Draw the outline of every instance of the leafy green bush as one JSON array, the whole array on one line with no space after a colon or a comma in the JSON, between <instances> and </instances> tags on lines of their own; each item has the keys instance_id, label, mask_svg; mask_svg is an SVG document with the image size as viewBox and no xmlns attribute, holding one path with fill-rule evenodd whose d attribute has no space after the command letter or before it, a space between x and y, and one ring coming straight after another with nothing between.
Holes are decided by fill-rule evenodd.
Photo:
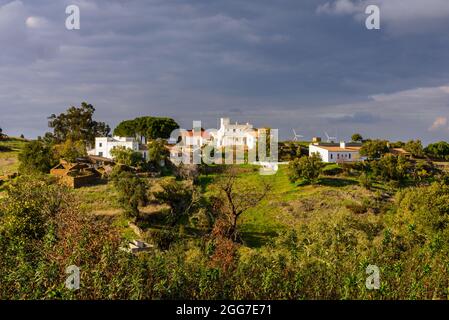
<instances>
[{"instance_id":1,"label":"leafy green bush","mask_svg":"<svg viewBox=\"0 0 449 320\"><path fill-rule=\"evenodd\" d=\"M26 144L21 152L18 157L20 162L19 171L23 173L48 173L50 170L57 162L54 157L50 146L39 140L36 140Z\"/></svg>"},{"instance_id":2,"label":"leafy green bush","mask_svg":"<svg viewBox=\"0 0 449 320\"><path fill-rule=\"evenodd\" d=\"M309 157L303 157L290 162L288 168L289 172L288 174L290 182L295 182L299 180L299 179L303 179L306 183L315 183L321 173L324 166L323 162L318 154L313 154Z\"/></svg>"},{"instance_id":3,"label":"leafy green bush","mask_svg":"<svg viewBox=\"0 0 449 320\"><path fill-rule=\"evenodd\" d=\"M118 193L118 201L124 210L125 216L137 219L140 213L138 208L141 204L141 206L146 205L148 198L147 194L148 186L146 182L138 177L136 174L129 172L124 171L112 177L115 187Z\"/></svg>"}]
</instances>

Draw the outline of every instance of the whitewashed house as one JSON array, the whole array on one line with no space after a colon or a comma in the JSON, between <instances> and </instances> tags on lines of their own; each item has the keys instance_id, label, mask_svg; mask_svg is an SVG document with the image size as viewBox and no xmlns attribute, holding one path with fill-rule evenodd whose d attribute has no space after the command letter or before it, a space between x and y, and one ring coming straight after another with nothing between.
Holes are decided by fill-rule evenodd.
<instances>
[{"instance_id":1,"label":"whitewashed house","mask_svg":"<svg viewBox=\"0 0 449 320\"><path fill-rule=\"evenodd\" d=\"M198 129L186 130L181 131L181 135L182 141L184 146L199 147L201 147L211 140L211 134L201 128L202 129Z\"/></svg>"},{"instance_id":2,"label":"whitewashed house","mask_svg":"<svg viewBox=\"0 0 449 320\"><path fill-rule=\"evenodd\" d=\"M361 161L366 158L360 156L359 152L361 148L361 143L347 143L343 142L337 143L327 143L317 142L309 145L309 157L313 154L319 154L323 162L330 163L337 163L352 162Z\"/></svg>"},{"instance_id":3,"label":"whitewashed house","mask_svg":"<svg viewBox=\"0 0 449 320\"><path fill-rule=\"evenodd\" d=\"M256 147L256 144L259 133L258 130L253 127L253 125L248 123L244 124L239 124L236 122L232 125L229 118L220 118L220 128L216 132L212 134L216 148L217 147L243 146L248 149L252 149Z\"/></svg>"},{"instance_id":4,"label":"whitewashed house","mask_svg":"<svg viewBox=\"0 0 449 320\"><path fill-rule=\"evenodd\" d=\"M95 137L95 148L88 151L88 155L90 155L102 157L112 159L111 150L115 147L124 147L133 151L141 153L143 158L146 160L148 159L148 151L146 146L140 144L135 138L131 137L120 137L117 136L113 137Z\"/></svg>"},{"instance_id":5,"label":"whitewashed house","mask_svg":"<svg viewBox=\"0 0 449 320\"><path fill-rule=\"evenodd\" d=\"M258 138L262 136L262 129L255 129L252 124L248 123L244 124L235 123L231 123L229 118L220 118L220 127L216 129L205 130L201 128L201 123L194 123L194 129L190 130L180 130L179 134L180 142L169 146L170 154L171 159L185 159L181 162L188 163L193 159L193 161L199 161L202 148L207 145L221 150L223 148L232 151L234 146L241 150L256 150Z\"/></svg>"}]
</instances>

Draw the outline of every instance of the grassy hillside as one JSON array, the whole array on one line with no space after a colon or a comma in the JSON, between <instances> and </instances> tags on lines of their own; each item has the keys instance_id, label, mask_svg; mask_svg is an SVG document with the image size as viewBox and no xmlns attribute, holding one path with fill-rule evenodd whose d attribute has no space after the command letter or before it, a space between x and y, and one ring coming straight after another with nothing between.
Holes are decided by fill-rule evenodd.
<instances>
[{"instance_id":1,"label":"grassy hillside","mask_svg":"<svg viewBox=\"0 0 449 320\"><path fill-rule=\"evenodd\" d=\"M24 146L27 142L26 140L18 138L10 138L5 141L0 141L0 177L8 175L17 172L19 164L18 155Z\"/></svg>"},{"instance_id":2,"label":"grassy hillside","mask_svg":"<svg viewBox=\"0 0 449 320\"><path fill-rule=\"evenodd\" d=\"M354 208L367 214L359 215L355 217L361 221L370 221L375 216L368 211L363 212L363 206L367 203L372 202L381 193L385 193L384 186L378 185L372 192L360 187L356 179L337 177L323 177L317 185L300 186L289 181L286 166L281 166L277 174L270 176L260 176L256 168L246 170L239 175L239 181L254 184L260 183L262 178L273 186L269 195L256 207L252 208L243 214L239 223L244 245L250 248L258 248L276 239L278 235L292 228L299 229L310 223L330 220L339 215L353 215ZM116 192L113 185L110 183L105 185L100 185L74 190L85 211L92 214L114 220L116 224L127 226L121 215L122 210L116 201ZM164 223L159 220L166 208L155 204L149 204L148 206L140 209L142 214L151 222L147 227L151 228L164 229ZM216 180L220 178L220 173L200 177L200 185L206 195L212 192ZM158 185L159 179L151 179L150 183L153 187ZM194 233L199 230L189 229Z\"/></svg>"},{"instance_id":3,"label":"grassy hillside","mask_svg":"<svg viewBox=\"0 0 449 320\"><path fill-rule=\"evenodd\" d=\"M277 174L270 176L262 176L256 171L241 174L238 178L245 182L260 183L260 179L266 179L272 186L272 190L267 198L256 207L249 210L241 216L240 227L245 245L252 247L258 247L274 239L277 235L290 228L301 228L309 221L313 220L328 219L341 212L349 214L352 207L361 206L368 201L375 198L378 193L383 191L383 186L379 185L372 192L360 187L356 179L336 177L323 177L318 185L312 185L300 186L289 181L287 174L287 167L284 165L279 168ZM211 188L214 180L210 181L207 188Z\"/></svg>"},{"instance_id":4,"label":"grassy hillside","mask_svg":"<svg viewBox=\"0 0 449 320\"><path fill-rule=\"evenodd\" d=\"M8 199L13 205L4 206L5 218L13 217L18 213L28 214L46 212L48 203L62 205L54 219L62 237L55 237L52 224L35 245L25 247L33 252L31 262L17 259L23 251L19 246L28 234L36 229L35 219L17 234L16 221L9 218L14 224L3 224L5 231L14 231L14 238L2 237L7 250L0 250L1 297L35 298L50 297L72 298L161 299L425 299L448 299L449 218L447 212L449 185L444 183L401 188L389 183L376 183L371 190L362 189L350 172L343 176L322 176L317 185L301 185L289 182L285 165L274 176L260 176L256 167L243 166L238 170L240 182L258 184L262 178L272 184L272 191L259 205L242 214L239 225L243 243L235 243L215 233L207 235L195 232L195 224L187 219L180 221L180 225L171 225L163 218L167 208L154 204L140 209L143 221L136 222L143 232L129 224L117 202L117 195L112 183L69 191L35 178L24 179L22 184L16 185ZM70 263L80 266L85 274L83 287L75 293L61 290L57 291L66 275L46 270L63 270ZM127 255L122 251L123 239L141 239L156 246L146 254ZM200 176L199 186L205 196L212 195L221 173ZM366 287L368 265L379 267L381 281L379 290L371 290ZM152 190L158 185L160 178L148 180ZM29 279L39 279L32 286L28 286ZM36 264L39 274L46 274L45 278L36 276ZM49 247L47 239L55 239Z\"/></svg>"}]
</instances>

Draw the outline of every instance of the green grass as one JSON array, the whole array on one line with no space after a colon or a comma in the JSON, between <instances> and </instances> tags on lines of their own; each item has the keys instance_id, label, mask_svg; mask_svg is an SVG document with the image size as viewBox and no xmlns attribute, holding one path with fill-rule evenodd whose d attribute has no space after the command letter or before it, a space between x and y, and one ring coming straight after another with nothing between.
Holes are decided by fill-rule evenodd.
<instances>
[{"instance_id":1,"label":"green grass","mask_svg":"<svg viewBox=\"0 0 449 320\"><path fill-rule=\"evenodd\" d=\"M27 141L23 139L15 138L10 138L5 141L0 141L0 147L4 147L7 148L7 151L0 151L0 177L9 175L14 173L18 171L19 163L18 159L18 155L25 145L26 145Z\"/></svg>"},{"instance_id":2,"label":"green grass","mask_svg":"<svg viewBox=\"0 0 449 320\"><path fill-rule=\"evenodd\" d=\"M245 245L252 247L260 247L285 230L290 227L299 227L305 223L310 215L324 215L333 214L341 210L346 210L346 204L352 201L361 202L364 197L370 197L373 193L359 186L357 179L349 177L322 177L316 185L301 185L289 182L286 165L281 165L276 175L264 176L259 175L258 171L250 171L239 174L238 179L242 182L254 184L260 183L262 178L272 185L271 193L257 206L242 214L239 223L240 229ZM214 181L221 176L217 174L206 176L201 176L199 180L201 188L208 194L212 188Z\"/></svg>"},{"instance_id":3,"label":"green grass","mask_svg":"<svg viewBox=\"0 0 449 320\"><path fill-rule=\"evenodd\" d=\"M373 197L375 191L369 191L359 186L357 179L351 177L331 176L322 176L316 185L300 185L296 183L291 183L288 178L286 165L279 166L278 172L274 175L263 176L258 173L258 167L244 165L239 167L241 171L238 176L238 181L251 184L259 184L263 180L271 184L272 188L269 194L259 205L244 212L239 221L239 228L245 245L254 248L260 247L270 241L285 230L292 228L300 228L313 218L325 218L346 210L348 205L353 203L360 204L367 198ZM82 203L82 208L89 213L109 217L114 220L114 224L122 229L126 238L132 237L132 232L127 226L127 220L121 216L122 211L116 200L116 192L112 183L73 190ZM164 219L157 219L163 216L163 208L154 204L141 209L142 214L146 216L146 221L154 228L164 228ZM216 173L199 176L199 187L206 197L211 195L214 191L214 185L222 174ZM189 235L200 234L199 230L191 230L187 228ZM384 185L375 186L375 190L383 190ZM157 178L151 182L153 186L157 184Z\"/></svg>"},{"instance_id":4,"label":"green grass","mask_svg":"<svg viewBox=\"0 0 449 320\"><path fill-rule=\"evenodd\" d=\"M98 185L85 187L73 190L77 197L81 202L81 208L89 213L103 215L113 215L120 211L120 207L116 200L117 197L115 189L112 183Z\"/></svg>"}]
</instances>

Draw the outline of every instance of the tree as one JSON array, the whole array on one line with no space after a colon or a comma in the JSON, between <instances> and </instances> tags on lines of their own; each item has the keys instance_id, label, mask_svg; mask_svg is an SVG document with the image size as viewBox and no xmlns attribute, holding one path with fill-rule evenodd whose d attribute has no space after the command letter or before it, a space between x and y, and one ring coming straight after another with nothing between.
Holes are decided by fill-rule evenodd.
<instances>
[{"instance_id":1,"label":"tree","mask_svg":"<svg viewBox=\"0 0 449 320\"><path fill-rule=\"evenodd\" d=\"M401 156L397 156L390 154L383 156L380 160L372 161L371 165L375 176L377 176L386 181L403 181L411 170L411 166L409 162L405 158Z\"/></svg>"},{"instance_id":2,"label":"tree","mask_svg":"<svg viewBox=\"0 0 449 320\"><path fill-rule=\"evenodd\" d=\"M188 216L194 209L199 202L200 199L199 194L192 184L184 182L176 181L173 177L162 180L160 184L162 190L154 193L155 198L161 203L167 204L170 208L170 213L168 217L168 222L173 226L177 224L184 217Z\"/></svg>"},{"instance_id":3,"label":"tree","mask_svg":"<svg viewBox=\"0 0 449 320\"><path fill-rule=\"evenodd\" d=\"M64 142L64 143L54 146L53 151L54 149L55 156L56 158L60 158L72 163L74 163L75 162L77 158L85 157L87 155L86 148L85 144L81 141L73 141L69 139Z\"/></svg>"},{"instance_id":4,"label":"tree","mask_svg":"<svg viewBox=\"0 0 449 320\"><path fill-rule=\"evenodd\" d=\"M127 120L120 123L114 130L114 136L129 136L136 137L140 142L145 143L152 139L168 139L173 131L179 128L179 126L174 120L170 118L158 117L153 117L148 116L144 117L140 117L133 120Z\"/></svg>"},{"instance_id":5,"label":"tree","mask_svg":"<svg viewBox=\"0 0 449 320\"><path fill-rule=\"evenodd\" d=\"M194 184L198 182L198 179L200 175L200 165L194 164L185 164L181 163L180 165L176 166L175 171L176 176L181 179L187 180L191 180Z\"/></svg>"},{"instance_id":6,"label":"tree","mask_svg":"<svg viewBox=\"0 0 449 320\"><path fill-rule=\"evenodd\" d=\"M429 161L422 160L418 160L414 166L412 172L412 176L415 182L419 183L420 184L430 179L441 172L438 168L434 166L433 162Z\"/></svg>"},{"instance_id":7,"label":"tree","mask_svg":"<svg viewBox=\"0 0 449 320\"><path fill-rule=\"evenodd\" d=\"M321 173L324 166L320 156L314 152L310 157L304 157L297 159L293 160L289 165L288 170L289 174L289 178L291 182L295 182L301 179L308 183L315 183Z\"/></svg>"},{"instance_id":8,"label":"tree","mask_svg":"<svg viewBox=\"0 0 449 320\"><path fill-rule=\"evenodd\" d=\"M364 143L360 150L360 155L365 156L369 159L378 159L385 154L389 152L388 143L387 141L383 140L372 140Z\"/></svg>"},{"instance_id":9,"label":"tree","mask_svg":"<svg viewBox=\"0 0 449 320\"><path fill-rule=\"evenodd\" d=\"M165 163L169 155L169 151L166 147L166 142L162 139L158 139L154 140L151 140L148 144L148 152L149 160L154 166L159 167L163 161Z\"/></svg>"},{"instance_id":10,"label":"tree","mask_svg":"<svg viewBox=\"0 0 449 320\"><path fill-rule=\"evenodd\" d=\"M3 212L1 216L1 229L0 239L4 235L10 238L31 240L40 239L44 236L49 220L55 217L56 213L66 204L63 202L65 190L57 185L50 184L48 179L43 176L21 176L6 189L6 196L5 201L1 203L1 208Z\"/></svg>"},{"instance_id":11,"label":"tree","mask_svg":"<svg viewBox=\"0 0 449 320\"><path fill-rule=\"evenodd\" d=\"M429 156L433 158L441 159L445 159L449 158L449 143L448 143L444 141L441 141L436 143L430 144L424 149L424 153Z\"/></svg>"},{"instance_id":12,"label":"tree","mask_svg":"<svg viewBox=\"0 0 449 320\"><path fill-rule=\"evenodd\" d=\"M236 168L230 168L218 182L216 186L218 190L218 195L214 200L214 207L221 217L216 221L227 221L228 225L227 231L225 233L230 240L237 241L239 238L237 228L238 220L243 213L259 204L267 195L271 189L271 185L262 180L257 184L245 181L239 181Z\"/></svg>"},{"instance_id":13,"label":"tree","mask_svg":"<svg viewBox=\"0 0 449 320\"><path fill-rule=\"evenodd\" d=\"M420 140L410 140L404 145L404 149L409 152L415 157L422 157L424 156L424 152L422 144Z\"/></svg>"},{"instance_id":14,"label":"tree","mask_svg":"<svg viewBox=\"0 0 449 320\"><path fill-rule=\"evenodd\" d=\"M144 160L141 154L123 146L115 146L110 152L111 155L117 163L133 167L135 167L143 163L145 161Z\"/></svg>"},{"instance_id":15,"label":"tree","mask_svg":"<svg viewBox=\"0 0 449 320\"><path fill-rule=\"evenodd\" d=\"M37 141L32 141L26 144L19 155L18 158L20 162L19 171L27 173L33 172L48 173L51 168L58 162L54 159L51 147L43 143L42 141L36 140Z\"/></svg>"},{"instance_id":16,"label":"tree","mask_svg":"<svg viewBox=\"0 0 449 320\"><path fill-rule=\"evenodd\" d=\"M68 109L65 113L62 113L57 116L53 113L49 118L49 127L53 129L53 134L57 143L60 143L70 139L74 141L82 141L86 143L86 145L93 145L96 136L109 136L110 132L110 128L106 123L93 120L95 109L92 105L82 101L81 107L78 108L73 106Z\"/></svg>"},{"instance_id":17,"label":"tree","mask_svg":"<svg viewBox=\"0 0 449 320\"><path fill-rule=\"evenodd\" d=\"M133 173L124 171L126 172L121 172L117 175L112 177L113 182L116 189L118 193L118 201L124 210L125 216L131 218L138 219L140 215L139 205L146 205L148 199L147 195L148 185L143 180Z\"/></svg>"},{"instance_id":18,"label":"tree","mask_svg":"<svg viewBox=\"0 0 449 320\"><path fill-rule=\"evenodd\" d=\"M362 142L363 140L363 136L362 138L361 134L357 133L354 133L351 138L352 141L355 142Z\"/></svg>"}]
</instances>

